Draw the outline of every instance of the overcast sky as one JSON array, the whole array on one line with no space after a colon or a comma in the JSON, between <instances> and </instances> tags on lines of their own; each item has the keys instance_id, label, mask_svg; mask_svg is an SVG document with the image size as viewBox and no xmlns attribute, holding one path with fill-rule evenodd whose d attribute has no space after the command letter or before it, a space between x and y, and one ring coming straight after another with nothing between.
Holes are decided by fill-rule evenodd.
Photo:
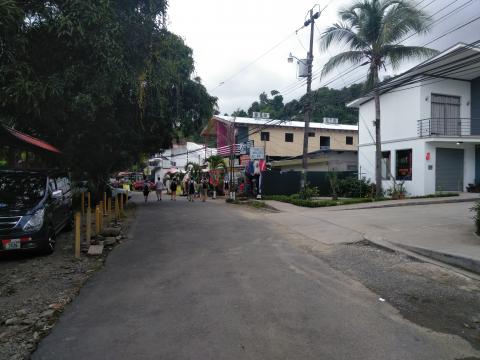
<instances>
[{"instance_id":1,"label":"overcast sky","mask_svg":"<svg viewBox=\"0 0 480 360\"><path fill-rule=\"evenodd\" d=\"M194 52L196 75L201 77L210 94L217 97L221 113L230 113L238 108L247 109L262 91L278 90L284 95L285 103L294 98L299 98L307 89L297 78L297 65L287 63L287 57L290 52L299 58L305 58L308 45L309 28L301 29L307 13L317 2L309 0L281 1L277 0L205 0L201 1L181 0L170 0L168 29L182 37ZM412 36L405 44L414 45L421 45L480 15L480 0L420 0L416 0L425 10L434 15L433 20L439 21L434 24L428 36ZM328 0L320 3L321 8L328 4L317 21L318 28L315 29L314 60L313 73L317 74L330 56L342 49L333 49L328 53L320 53L318 44L319 32L336 21L339 8L352 4L352 0ZM462 29L454 32L428 45L437 49L442 50L460 41L471 42L480 39L480 21L476 21ZM315 78L312 84L314 90L331 79L336 78L329 86L338 88L347 85L362 77L366 70L363 68L340 77L338 72L334 72L326 79ZM415 64L406 64L405 69Z\"/></svg>"}]
</instances>

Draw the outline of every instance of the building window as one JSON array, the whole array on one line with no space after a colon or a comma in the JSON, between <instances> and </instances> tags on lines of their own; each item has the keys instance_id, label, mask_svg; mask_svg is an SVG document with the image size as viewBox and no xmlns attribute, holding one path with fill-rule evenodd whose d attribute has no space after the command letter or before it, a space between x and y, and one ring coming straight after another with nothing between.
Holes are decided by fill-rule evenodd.
<instances>
[{"instance_id":1,"label":"building window","mask_svg":"<svg viewBox=\"0 0 480 360\"><path fill-rule=\"evenodd\" d=\"M412 149L405 150L396 150L396 180L412 180Z\"/></svg>"},{"instance_id":2,"label":"building window","mask_svg":"<svg viewBox=\"0 0 480 360\"><path fill-rule=\"evenodd\" d=\"M382 156L381 169L382 180L390 180L391 178L390 173L391 175L391 160L390 151L384 151L386 152L382 152Z\"/></svg>"},{"instance_id":3,"label":"building window","mask_svg":"<svg viewBox=\"0 0 480 360\"><path fill-rule=\"evenodd\" d=\"M328 136L320 136L320 149L330 149L330 137Z\"/></svg>"},{"instance_id":4,"label":"building window","mask_svg":"<svg viewBox=\"0 0 480 360\"><path fill-rule=\"evenodd\" d=\"M293 142L294 136L294 134L292 133L285 133L285 142Z\"/></svg>"},{"instance_id":5,"label":"building window","mask_svg":"<svg viewBox=\"0 0 480 360\"><path fill-rule=\"evenodd\" d=\"M353 137L351 136L346 136L346 145L353 145Z\"/></svg>"},{"instance_id":6,"label":"building window","mask_svg":"<svg viewBox=\"0 0 480 360\"><path fill-rule=\"evenodd\" d=\"M315 137L315 132L308 132L308 137Z\"/></svg>"},{"instance_id":7,"label":"building window","mask_svg":"<svg viewBox=\"0 0 480 360\"><path fill-rule=\"evenodd\" d=\"M461 135L460 101L460 97L434 94L431 94L431 106L430 135L438 135L457 136Z\"/></svg>"},{"instance_id":8,"label":"building window","mask_svg":"<svg viewBox=\"0 0 480 360\"><path fill-rule=\"evenodd\" d=\"M261 137L261 141L269 141L270 135L270 133L268 132L261 132L260 139Z\"/></svg>"}]
</instances>

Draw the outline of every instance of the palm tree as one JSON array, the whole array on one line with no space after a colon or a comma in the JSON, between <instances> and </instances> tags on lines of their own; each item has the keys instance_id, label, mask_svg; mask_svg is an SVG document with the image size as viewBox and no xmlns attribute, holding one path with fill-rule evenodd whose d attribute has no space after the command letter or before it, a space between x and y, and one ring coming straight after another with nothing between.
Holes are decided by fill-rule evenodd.
<instances>
[{"instance_id":1,"label":"palm tree","mask_svg":"<svg viewBox=\"0 0 480 360\"><path fill-rule=\"evenodd\" d=\"M223 157L219 155L211 155L211 156L206 159L205 158L205 163L208 163L211 170L226 169L227 167L225 161Z\"/></svg>"},{"instance_id":2,"label":"palm tree","mask_svg":"<svg viewBox=\"0 0 480 360\"><path fill-rule=\"evenodd\" d=\"M369 66L367 78L367 87L373 90L375 109L376 159L375 165L376 198L382 197L381 159L380 108L379 73L381 68L386 69L386 65L391 65L394 70L399 68L403 60L416 59L433 56L438 52L432 49L418 46L404 46L399 44L408 32L427 33L431 18L424 12L416 8L414 4L408 0L358 0L348 8L339 11L339 15L342 21L327 28L321 37L320 44L322 49L326 50L334 43L347 44L349 50L331 57L322 69L322 77L343 64L349 63L355 65L364 64Z\"/></svg>"},{"instance_id":3,"label":"palm tree","mask_svg":"<svg viewBox=\"0 0 480 360\"><path fill-rule=\"evenodd\" d=\"M202 168L201 167L198 163L192 162L188 162L185 167L185 170L189 173L190 177L196 181L200 180Z\"/></svg>"},{"instance_id":4,"label":"palm tree","mask_svg":"<svg viewBox=\"0 0 480 360\"><path fill-rule=\"evenodd\" d=\"M212 174L214 178L213 184L214 182L214 189L214 199L216 195L216 188L219 184L221 179L221 177L218 170L222 170L226 171L227 167L227 166L223 157L218 155L211 155L211 156L206 159L205 158L205 163L209 163L209 169L212 170L217 170Z\"/></svg>"}]
</instances>

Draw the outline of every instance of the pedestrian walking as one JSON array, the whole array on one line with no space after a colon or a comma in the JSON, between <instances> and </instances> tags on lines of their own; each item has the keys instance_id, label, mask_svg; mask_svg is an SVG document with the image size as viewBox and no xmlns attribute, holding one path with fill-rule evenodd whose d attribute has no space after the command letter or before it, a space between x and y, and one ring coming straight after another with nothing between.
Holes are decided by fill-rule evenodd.
<instances>
[{"instance_id":1,"label":"pedestrian walking","mask_svg":"<svg viewBox=\"0 0 480 360\"><path fill-rule=\"evenodd\" d=\"M176 179L172 179L170 186L171 194L171 200L177 201L176 200L177 183Z\"/></svg>"},{"instance_id":2,"label":"pedestrian walking","mask_svg":"<svg viewBox=\"0 0 480 360\"><path fill-rule=\"evenodd\" d=\"M194 201L195 189L195 183L193 179L190 179L189 183L188 184L188 200L192 202Z\"/></svg>"},{"instance_id":3,"label":"pedestrian walking","mask_svg":"<svg viewBox=\"0 0 480 360\"><path fill-rule=\"evenodd\" d=\"M146 180L144 183L143 190L143 194L145 199L145 203L147 203L148 199L149 192L150 192L149 184Z\"/></svg>"},{"instance_id":4,"label":"pedestrian walking","mask_svg":"<svg viewBox=\"0 0 480 360\"><path fill-rule=\"evenodd\" d=\"M157 181L155 185L157 198L157 201L161 201L162 199L162 192L164 188L164 185L160 178L161 177L157 177Z\"/></svg>"},{"instance_id":5,"label":"pedestrian walking","mask_svg":"<svg viewBox=\"0 0 480 360\"><path fill-rule=\"evenodd\" d=\"M201 186L202 202L205 202L207 197L208 185L208 180L204 177L203 179L202 177Z\"/></svg>"}]
</instances>

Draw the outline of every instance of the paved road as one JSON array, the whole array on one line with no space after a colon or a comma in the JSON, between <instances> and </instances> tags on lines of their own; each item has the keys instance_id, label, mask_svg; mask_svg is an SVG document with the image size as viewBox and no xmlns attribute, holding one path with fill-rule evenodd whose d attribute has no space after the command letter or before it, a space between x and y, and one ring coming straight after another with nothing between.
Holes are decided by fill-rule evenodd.
<instances>
[{"instance_id":1,"label":"paved road","mask_svg":"<svg viewBox=\"0 0 480 360\"><path fill-rule=\"evenodd\" d=\"M182 199L174 202L139 204L136 226L132 229L131 240L116 248L107 261L106 268L91 279L51 333L42 343L32 359L116 359L412 359L456 359L478 355L466 342L456 337L436 333L417 326L401 318L395 309L358 283L335 271L325 263L301 249L301 236L280 225L270 226L261 212L222 203L189 203Z\"/></svg>"}]
</instances>

